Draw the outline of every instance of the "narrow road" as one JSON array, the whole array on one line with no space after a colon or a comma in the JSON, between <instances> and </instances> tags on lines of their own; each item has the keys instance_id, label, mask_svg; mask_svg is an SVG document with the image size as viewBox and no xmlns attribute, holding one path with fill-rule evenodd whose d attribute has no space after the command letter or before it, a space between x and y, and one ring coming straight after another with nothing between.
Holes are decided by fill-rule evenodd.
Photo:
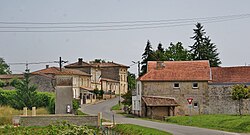
<instances>
[{"instance_id":1,"label":"narrow road","mask_svg":"<svg viewBox=\"0 0 250 135\"><path fill-rule=\"evenodd\" d=\"M115 114L109 109L113 106L118 103L119 98L115 98L115 99L108 100L103 102L91 105L84 105L81 107L81 111L90 115L97 115L98 112L102 112L103 118L106 119L111 120L112 122L113 116L112 118L113 114L114 114L116 123L132 124L139 125L143 126L157 129L169 132L175 135L240 135L237 133L233 133L215 130L186 126L184 126L172 124L163 123L155 122L144 120L133 118L127 118L123 116L118 114Z\"/></svg>"}]
</instances>

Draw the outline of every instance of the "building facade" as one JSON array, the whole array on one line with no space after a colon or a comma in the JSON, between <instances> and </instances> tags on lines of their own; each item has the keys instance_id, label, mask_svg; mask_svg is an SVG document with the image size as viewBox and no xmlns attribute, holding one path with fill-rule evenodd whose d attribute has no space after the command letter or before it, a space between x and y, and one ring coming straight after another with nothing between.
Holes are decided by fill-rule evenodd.
<instances>
[{"instance_id":1,"label":"building facade","mask_svg":"<svg viewBox=\"0 0 250 135\"><path fill-rule=\"evenodd\" d=\"M137 79L137 87L132 96L132 112L138 115L148 117L157 117L172 116L169 114L180 115L214 114L237 114L239 109L237 101L233 100L231 95L232 87L237 84L243 84L247 87L250 83L250 66L234 67L209 67L209 61L202 61L168 61L160 62L152 61L148 62L148 70L146 74ZM250 113L250 103L249 99L243 100L243 113L248 114ZM173 99L177 103L175 104L162 100L165 98ZM188 104L187 99L192 99L192 103ZM147 103L150 97L151 104ZM165 102L163 106L160 102ZM152 113L148 112L152 109ZM175 106L170 109L174 104Z\"/></svg>"}]
</instances>

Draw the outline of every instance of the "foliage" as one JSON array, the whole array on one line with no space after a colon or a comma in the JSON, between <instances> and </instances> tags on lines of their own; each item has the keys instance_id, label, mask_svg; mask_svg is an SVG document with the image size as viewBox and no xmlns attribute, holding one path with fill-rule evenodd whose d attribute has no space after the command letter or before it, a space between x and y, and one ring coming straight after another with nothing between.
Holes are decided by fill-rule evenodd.
<instances>
[{"instance_id":1,"label":"foliage","mask_svg":"<svg viewBox=\"0 0 250 135\"><path fill-rule=\"evenodd\" d=\"M72 101L73 109L74 113L75 112L79 109L80 103L80 101L76 99L73 99Z\"/></svg>"},{"instance_id":2,"label":"foliage","mask_svg":"<svg viewBox=\"0 0 250 135\"><path fill-rule=\"evenodd\" d=\"M104 91L102 90L99 91L99 96L101 96L103 98Z\"/></svg>"},{"instance_id":3,"label":"foliage","mask_svg":"<svg viewBox=\"0 0 250 135\"><path fill-rule=\"evenodd\" d=\"M123 97L121 98L125 99L121 102L125 105L129 105L128 106L132 105L132 90L129 89L127 93L121 96Z\"/></svg>"},{"instance_id":4,"label":"foliage","mask_svg":"<svg viewBox=\"0 0 250 135\"><path fill-rule=\"evenodd\" d=\"M55 109L55 102L54 97L55 97L54 93L42 92L37 92L36 101L34 104L34 106L38 108L43 107L47 107L47 108L50 113L54 113ZM18 101L13 100L17 94L16 91L17 90L4 90L0 89L0 105L9 106L14 107L12 108L16 108L16 105Z\"/></svg>"},{"instance_id":5,"label":"foliage","mask_svg":"<svg viewBox=\"0 0 250 135\"><path fill-rule=\"evenodd\" d=\"M136 87L136 78L135 74L128 72L128 89L131 90L135 89Z\"/></svg>"},{"instance_id":6,"label":"foliage","mask_svg":"<svg viewBox=\"0 0 250 135\"><path fill-rule=\"evenodd\" d=\"M96 87L93 91L93 93L97 96L99 93L98 87L97 89Z\"/></svg>"},{"instance_id":7,"label":"foliage","mask_svg":"<svg viewBox=\"0 0 250 135\"><path fill-rule=\"evenodd\" d=\"M157 60L162 61L166 60L165 52L163 47L161 43L159 43L156 51L153 52L154 55L152 55L156 57L154 58L153 59Z\"/></svg>"},{"instance_id":8,"label":"foliage","mask_svg":"<svg viewBox=\"0 0 250 135\"><path fill-rule=\"evenodd\" d=\"M33 85L30 84L29 74L27 71L24 75L24 78L20 84L16 86L16 94L14 98L14 100L16 104L14 108L21 109L24 107L28 107L30 109L34 106L36 106L37 91L36 90L37 88Z\"/></svg>"},{"instance_id":9,"label":"foliage","mask_svg":"<svg viewBox=\"0 0 250 135\"><path fill-rule=\"evenodd\" d=\"M78 109L76 112L76 115L88 115L82 112L82 111Z\"/></svg>"},{"instance_id":10,"label":"foliage","mask_svg":"<svg viewBox=\"0 0 250 135\"><path fill-rule=\"evenodd\" d=\"M0 58L0 74L11 74L10 68L8 64L6 64L5 60L2 58Z\"/></svg>"},{"instance_id":11,"label":"foliage","mask_svg":"<svg viewBox=\"0 0 250 135\"><path fill-rule=\"evenodd\" d=\"M44 127L19 127L15 128L12 126L8 126L8 125L1 129L0 130L0 134L22 134L24 135L33 134L35 133L37 135L58 135L56 134L63 135L94 135L95 131L94 130L89 128L86 126L78 126L71 124L69 124L65 122L61 123L58 123L52 124L48 126Z\"/></svg>"},{"instance_id":12,"label":"foliage","mask_svg":"<svg viewBox=\"0 0 250 135\"><path fill-rule=\"evenodd\" d=\"M122 105L117 104L113 106L112 106L111 110L121 110L122 109Z\"/></svg>"},{"instance_id":13,"label":"foliage","mask_svg":"<svg viewBox=\"0 0 250 135\"><path fill-rule=\"evenodd\" d=\"M151 44L149 40L148 40L146 45L144 53L142 55L142 59L141 66L142 64L141 68L141 72L140 76L144 75L147 71L147 62L153 60L154 60L153 53L152 45Z\"/></svg>"},{"instance_id":14,"label":"foliage","mask_svg":"<svg viewBox=\"0 0 250 135\"><path fill-rule=\"evenodd\" d=\"M0 79L0 87L4 87L6 85L5 81L4 81Z\"/></svg>"},{"instance_id":15,"label":"foliage","mask_svg":"<svg viewBox=\"0 0 250 135\"><path fill-rule=\"evenodd\" d=\"M196 29L192 29L194 30L194 36L190 38L193 39L194 39L195 43L191 46L188 47L192 48L190 50L191 54L191 58L194 60L209 60L211 66L218 66L222 63L221 62L218 56L220 54L217 51L216 45L213 42L212 44L210 38L205 35L206 34L205 30L201 24L199 23L196 24Z\"/></svg>"},{"instance_id":16,"label":"foliage","mask_svg":"<svg viewBox=\"0 0 250 135\"><path fill-rule=\"evenodd\" d=\"M242 85L234 85L232 89L232 99L234 100L238 100L239 114L242 115L242 110L241 112L243 104L243 99L246 99L250 97L250 92L248 88L241 84Z\"/></svg>"},{"instance_id":17,"label":"foliage","mask_svg":"<svg viewBox=\"0 0 250 135\"><path fill-rule=\"evenodd\" d=\"M168 59L172 61L183 61L190 60L190 55L188 51L188 50L183 47L181 42L176 42L178 43L174 44L171 42L169 47L168 48L167 50L166 48L166 52L165 54Z\"/></svg>"},{"instance_id":18,"label":"foliage","mask_svg":"<svg viewBox=\"0 0 250 135\"><path fill-rule=\"evenodd\" d=\"M141 126L130 124L120 124L116 125L113 129L113 130L121 133L122 134L137 135L171 135L171 134L164 131L159 130L151 128Z\"/></svg>"},{"instance_id":19,"label":"foliage","mask_svg":"<svg viewBox=\"0 0 250 135\"><path fill-rule=\"evenodd\" d=\"M50 98L47 108L50 113L51 114L55 114L55 96L54 96Z\"/></svg>"},{"instance_id":20,"label":"foliage","mask_svg":"<svg viewBox=\"0 0 250 135\"><path fill-rule=\"evenodd\" d=\"M19 86L17 85L21 85L22 81L21 80L17 78L14 78L10 80L10 86L17 87Z\"/></svg>"},{"instance_id":21,"label":"foliage","mask_svg":"<svg viewBox=\"0 0 250 135\"><path fill-rule=\"evenodd\" d=\"M193 126L205 128L215 129L219 130L223 130L233 132L246 132L250 133L250 117L249 115L245 116L229 115L195 115L190 118L189 116L178 116L170 117L165 120L168 122L173 123L181 125Z\"/></svg>"}]
</instances>

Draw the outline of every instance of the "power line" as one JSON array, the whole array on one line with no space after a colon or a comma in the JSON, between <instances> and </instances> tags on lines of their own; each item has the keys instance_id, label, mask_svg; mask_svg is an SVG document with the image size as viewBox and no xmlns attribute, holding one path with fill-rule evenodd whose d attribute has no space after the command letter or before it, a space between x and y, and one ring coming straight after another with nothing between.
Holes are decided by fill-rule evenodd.
<instances>
[{"instance_id":1,"label":"power line","mask_svg":"<svg viewBox=\"0 0 250 135\"><path fill-rule=\"evenodd\" d=\"M59 24L116 24L133 23L144 23L161 22L174 22L178 21L195 20L207 19L224 18L228 18L237 17L250 16L250 14L237 14L235 15L218 16L212 17L207 17L195 18L179 19L173 19L157 20L144 20L128 21L118 21L102 22L8 22L0 21L0 24L52 24L50 25Z\"/></svg>"},{"instance_id":2,"label":"power line","mask_svg":"<svg viewBox=\"0 0 250 135\"><path fill-rule=\"evenodd\" d=\"M20 26L4 27L0 27L1 28L22 28L26 30L0 30L0 32L74 32L93 31L107 31L126 30L146 29L160 28L169 27L185 26L188 25L193 25L194 21L195 20L187 19L185 20L187 21L172 22L152 23L152 20L150 23L136 24L116 25L111 25L91 26L41 26L25 26L27 27ZM242 15L236 15L226 16L210 17L210 20L208 16L206 19L204 17L203 20L198 20L202 23L211 23L228 21L241 19L248 18L250 17L250 14L246 14ZM30 30L28 29L37 29L39 28L52 28L52 30ZM83 28L81 27L86 28L84 29L67 29L70 28ZM53 30L56 28L61 28L61 30ZM172 20L167 20L170 21L174 21ZM92 28L90 29L86 29L87 28ZM160 20L158 21L162 21L164 20ZM104 22L103 22L101 23L106 23Z\"/></svg>"}]
</instances>

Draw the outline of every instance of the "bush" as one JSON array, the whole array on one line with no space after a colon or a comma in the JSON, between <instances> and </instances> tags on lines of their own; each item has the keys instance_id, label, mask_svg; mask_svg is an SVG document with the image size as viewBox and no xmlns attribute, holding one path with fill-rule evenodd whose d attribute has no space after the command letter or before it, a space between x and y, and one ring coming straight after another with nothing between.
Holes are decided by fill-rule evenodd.
<instances>
[{"instance_id":1,"label":"bush","mask_svg":"<svg viewBox=\"0 0 250 135\"><path fill-rule=\"evenodd\" d=\"M0 79L0 87L4 87L6 85L5 81L4 81Z\"/></svg>"},{"instance_id":2,"label":"bush","mask_svg":"<svg viewBox=\"0 0 250 135\"><path fill-rule=\"evenodd\" d=\"M72 101L73 109L74 113L75 112L79 109L80 101L76 99L73 99Z\"/></svg>"},{"instance_id":3,"label":"bush","mask_svg":"<svg viewBox=\"0 0 250 135\"><path fill-rule=\"evenodd\" d=\"M42 92L38 92L36 95L36 103L35 101L34 106L38 108L41 107L46 107L51 114L55 113L55 97L54 93ZM14 90L4 90L0 89L0 105L5 106L11 106L12 108L19 109L23 109L18 106L17 105L16 101L13 100L16 94L16 91Z\"/></svg>"}]
</instances>

